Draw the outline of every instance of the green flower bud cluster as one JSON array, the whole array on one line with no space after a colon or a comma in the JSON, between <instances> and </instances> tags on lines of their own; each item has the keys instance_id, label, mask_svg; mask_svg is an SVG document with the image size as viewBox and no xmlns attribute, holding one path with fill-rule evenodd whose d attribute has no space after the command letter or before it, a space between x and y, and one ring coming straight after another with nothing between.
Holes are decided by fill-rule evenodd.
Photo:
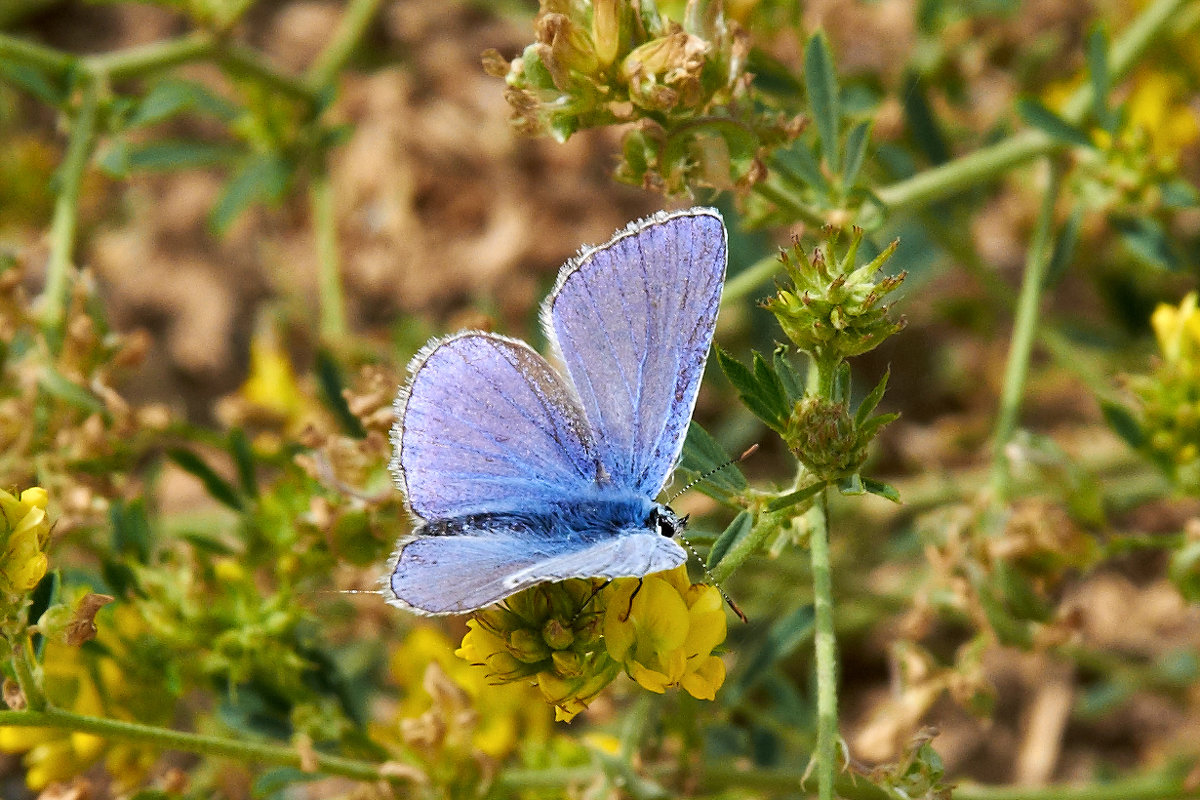
<instances>
[{"instance_id":1,"label":"green flower bud cluster","mask_svg":"<svg viewBox=\"0 0 1200 800\"><path fill-rule=\"evenodd\" d=\"M784 438L790 450L812 474L826 481L832 481L858 473L867 457L870 443L880 426L859 429L846 402L833 402L818 396L809 396L796 403L795 410L788 420Z\"/></svg>"},{"instance_id":2,"label":"green flower bud cluster","mask_svg":"<svg viewBox=\"0 0 1200 800\"><path fill-rule=\"evenodd\" d=\"M835 364L849 357L865 353L905 326L904 319L895 320L889 314L890 306L882 303L883 298L897 288L905 277L904 273L877 279L878 270L893 254L899 242L894 242L869 263L857 268L854 263L863 235L862 229L854 227L847 251L839 260L833 253L839 231L828 226L825 230L830 239L828 247L814 249L810 256L804 253L797 237L790 251L781 251L780 260L784 263L793 286L781 289L763 305L776 316L785 334L802 350L810 354L818 363Z\"/></svg>"},{"instance_id":3,"label":"green flower bud cluster","mask_svg":"<svg viewBox=\"0 0 1200 800\"><path fill-rule=\"evenodd\" d=\"M561 142L580 129L638 121L638 127L625 135L624 160L616 175L623 181L680 194L695 184L727 188L754 183L765 175L758 152L793 140L803 127L797 119L766 112L750 98L750 76L744 71L750 45L744 30L724 16L721 0L688 0L681 23L662 16L653 0L632 3L621 0L543 0L535 24L538 38L510 63L494 50L484 53L484 66L492 74L506 79L514 126L527 135L551 135Z\"/></svg>"},{"instance_id":4,"label":"green flower bud cluster","mask_svg":"<svg viewBox=\"0 0 1200 800\"><path fill-rule=\"evenodd\" d=\"M548 702L556 706L556 718L568 721L585 708L589 702L619 674L620 668L608 654L603 642L603 607L596 601L601 581L574 579L556 583L539 585L510 597L504 605L486 608L468 622L469 630L456 654L468 661L486 667L490 680L504 683L532 679Z\"/></svg>"}]
</instances>

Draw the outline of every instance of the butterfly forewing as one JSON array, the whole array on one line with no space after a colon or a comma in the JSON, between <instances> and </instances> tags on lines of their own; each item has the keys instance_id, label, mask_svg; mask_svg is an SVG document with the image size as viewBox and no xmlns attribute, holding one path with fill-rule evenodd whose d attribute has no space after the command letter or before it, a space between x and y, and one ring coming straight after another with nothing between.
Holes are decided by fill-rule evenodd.
<instances>
[{"instance_id":1,"label":"butterfly forewing","mask_svg":"<svg viewBox=\"0 0 1200 800\"><path fill-rule=\"evenodd\" d=\"M711 343L726 265L726 237L721 218L714 210L698 208L672 214L662 214L632 225L605 245L586 251L562 270L558 284L543 306L543 325L566 366L597 443L599 459L614 485L653 497L662 488L680 452Z\"/></svg>"},{"instance_id":2,"label":"butterfly forewing","mask_svg":"<svg viewBox=\"0 0 1200 800\"><path fill-rule=\"evenodd\" d=\"M436 343L414 361L408 390L397 399L397 422L393 430L394 457L391 466L413 513L428 521L489 512L528 511L586 491L596 478L595 445L571 389L545 359L523 343L486 333L470 332Z\"/></svg>"}]
</instances>

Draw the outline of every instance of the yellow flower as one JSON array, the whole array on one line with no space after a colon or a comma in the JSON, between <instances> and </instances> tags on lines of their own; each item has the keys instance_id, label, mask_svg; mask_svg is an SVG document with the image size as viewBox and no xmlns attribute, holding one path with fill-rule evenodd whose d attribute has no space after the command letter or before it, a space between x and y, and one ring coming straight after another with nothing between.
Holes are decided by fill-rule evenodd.
<instances>
[{"instance_id":1,"label":"yellow flower","mask_svg":"<svg viewBox=\"0 0 1200 800\"><path fill-rule=\"evenodd\" d=\"M0 591L9 596L21 597L31 591L46 573L47 559L43 550L48 541L51 527L46 512L48 501L47 491L40 487L33 487L22 492L18 498L0 489L0 507L3 513L3 543L0 555Z\"/></svg>"},{"instance_id":2,"label":"yellow flower","mask_svg":"<svg viewBox=\"0 0 1200 800\"><path fill-rule=\"evenodd\" d=\"M1200 138L1200 123L1187 101L1188 93L1178 76L1157 71L1144 73L1135 83L1128 102L1129 124L1131 128L1144 130L1149 137L1152 153L1156 158L1173 160L1177 158L1180 150Z\"/></svg>"},{"instance_id":3,"label":"yellow flower","mask_svg":"<svg viewBox=\"0 0 1200 800\"><path fill-rule=\"evenodd\" d=\"M470 698L477 713L471 738L471 745L488 756L499 758L511 752L523 740L544 738L548 732L549 718L528 685L495 686L486 673L459 659L450 640L434 628L424 626L411 629L393 652L390 661L392 675L405 692L398 714L402 718L409 719L417 717L431 709L433 701L423 685L425 670L433 662ZM469 645L464 637L464 649Z\"/></svg>"},{"instance_id":4,"label":"yellow flower","mask_svg":"<svg viewBox=\"0 0 1200 800\"><path fill-rule=\"evenodd\" d=\"M1198 309L1198 293L1192 292L1187 295L1178 307L1168 304L1160 304L1152 314L1151 321L1161 351L1165 360L1169 363L1192 363L1200 353L1200 309Z\"/></svg>"},{"instance_id":5,"label":"yellow flower","mask_svg":"<svg viewBox=\"0 0 1200 800\"><path fill-rule=\"evenodd\" d=\"M698 699L712 699L726 677L724 663L711 652L725 640L726 620L719 591L711 585L690 583L684 566L640 579L621 579L614 581L606 592L603 631L608 652L638 684L654 692L663 693L667 687L679 686Z\"/></svg>"}]
</instances>

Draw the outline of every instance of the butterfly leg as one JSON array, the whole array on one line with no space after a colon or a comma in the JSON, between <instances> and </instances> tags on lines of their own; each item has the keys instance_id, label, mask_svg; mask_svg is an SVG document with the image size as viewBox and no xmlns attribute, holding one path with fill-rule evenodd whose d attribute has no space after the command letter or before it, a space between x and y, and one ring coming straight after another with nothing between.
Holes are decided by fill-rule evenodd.
<instances>
[{"instance_id":1,"label":"butterfly leg","mask_svg":"<svg viewBox=\"0 0 1200 800\"><path fill-rule=\"evenodd\" d=\"M600 585L595 587L591 593L581 605L578 612L571 620L572 624L580 617L592 602L606 587L612 583L612 578L603 580Z\"/></svg>"},{"instance_id":2,"label":"butterfly leg","mask_svg":"<svg viewBox=\"0 0 1200 800\"><path fill-rule=\"evenodd\" d=\"M639 577L637 586L631 594L629 600L629 605L624 615L620 619L621 622L626 622L631 614L634 599L640 591L643 585L643 579Z\"/></svg>"}]
</instances>

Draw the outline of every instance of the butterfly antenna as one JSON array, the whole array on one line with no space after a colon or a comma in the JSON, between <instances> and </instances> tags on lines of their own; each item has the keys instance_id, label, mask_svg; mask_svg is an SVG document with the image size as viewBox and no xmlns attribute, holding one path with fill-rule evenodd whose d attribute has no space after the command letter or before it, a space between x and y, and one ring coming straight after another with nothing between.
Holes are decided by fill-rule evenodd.
<instances>
[{"instance_id":1,"label":"butterfly antenna","mask_svg":"<svg viewBox=\"0 0 1200 800\"><path fill-rule=\"evenodd\" d=\"M726 603L743 622L748 624L748 618L723 588L717 581L696 549L684 533L680 532L675 535L680 539L687 549L700 565L704 572L708 583L717 589Z\"/></svg>"},{"instance_id":2,"label":"butterfly antenna","mask_svg":"<svg viewBox=\"0 0 1200 800\"><path fill-rule=\"evenodd\" d=\"M757 451L760 446L756 443L745 450L741 455L707 471L693 479L681 489L670 496L667 500L668 504L676 498L685 493L696 485L722 470L734 464L742 462Z\"/></svg>"}]
</instances>

